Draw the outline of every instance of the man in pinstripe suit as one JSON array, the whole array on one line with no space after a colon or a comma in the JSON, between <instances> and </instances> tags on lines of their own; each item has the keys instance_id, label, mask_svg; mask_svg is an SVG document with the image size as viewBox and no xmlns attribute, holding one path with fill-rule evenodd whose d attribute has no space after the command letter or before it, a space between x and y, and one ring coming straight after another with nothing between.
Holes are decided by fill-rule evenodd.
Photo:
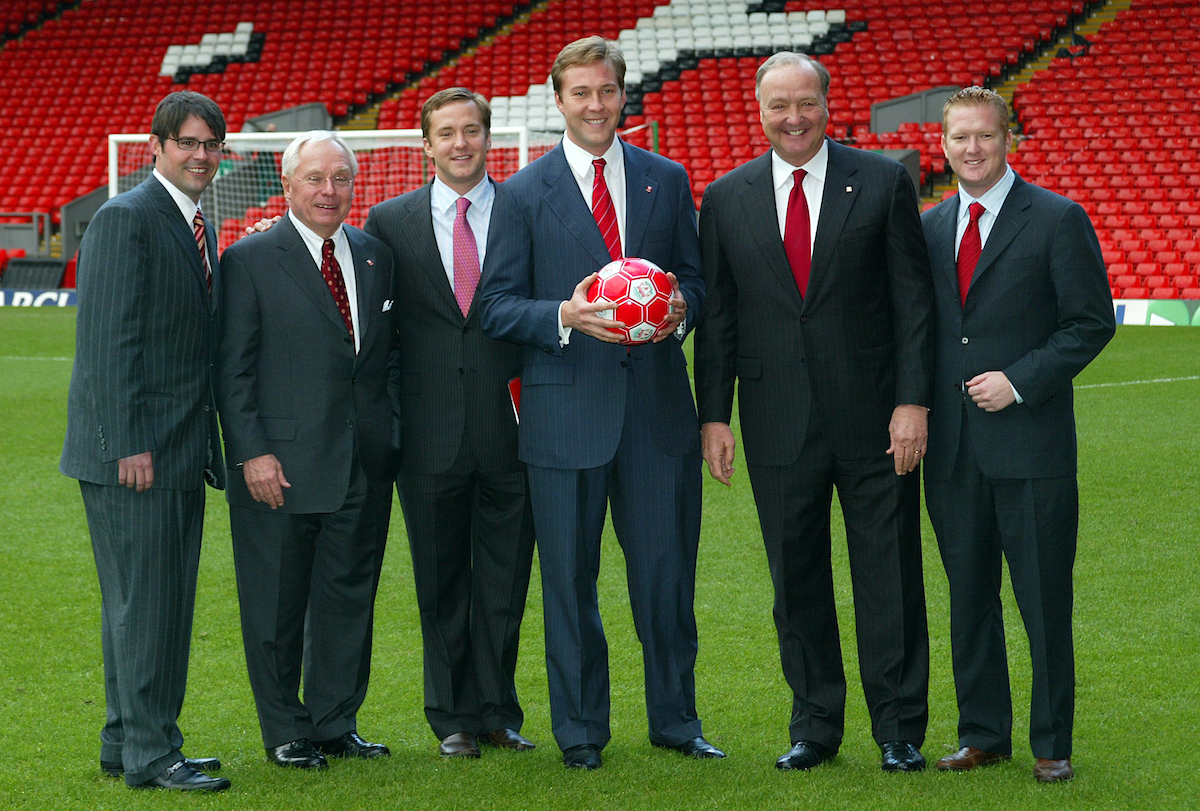
<instances>
[{"instance_id":1,"label":"man in pinstripe suit","mask_svg":"<svg viewBox=\"0 0 1200 811\"><path fill-rule=\"evenodd\" d=\"M1007 560L1013 590L1029 639L1033 674L1029 733L1037 781L1057 782L1073 778L1071 761L1075 687L1072 627L1072 574L1078 525L1078 492L1072 379L1099 354L1115 332L1114 312L1099 243L1085 211L1076 203L1023 181L1006 163L1012 139L1007 102L993 91L971 86L952 95L943 108L943 149L959 181L959 193L921 216L933 268L938 328L935 393L925 474L926 501L949 582L953 665L959 712L959 751L938 761L939 770L964 771L1007 760L1012 754L1012 713L1000 593L1002 554Z\"/></svg>"},{"instance_id":2,"label":"man in pinstripe suit","mask_svg":"<svg viewBox=\"0 0 1200 811\"><path fill-rule=\"evenodd\" d=\"M474 274L491 269L492 246L504 238L491 212L505 204L501 187L486 174L491 112L486 99L464 88L449 88L431 95L422 108L423 145L435 168L433 183L372 207L364 230L391 246L395 256L402 371L400 398L404 420L403 459L397 485L408 531L423 636L426 714L444 757L480 757L479 741L520 752L535 746L518 733L524 721L514 679L534 542L524 466L517 457L517 426L506 383L521 372L522 347L487 337L480 327ZM477 251L474 260L455 255L455 223L464 237L468 231ZM456 212L467 201L461 220Z\"/></svg>"},{"instance_id":3,"label":"man in pinstripe suit","mask_svg":"<svg viewBox=\"0 0 1200 811\"><path fill-rule=\"evenodd\" d=\"M693 607L701 493L698 427L681 343L683 329L693 328L704 297L693 201L687 174L680 165L625 144L615 136L624 102L625 63L616 45L597 36L572 42L560 52L551 71L557 104L567 123L563 143L507 180L502 256L482 281L483 325L491 336L525 344L519 454L527 466L543 583L547 667L554 734L568 768L599 769L602 750L610 738L608 660L596 591L604 513L611 502L614 531L624 551L634 624L643 649L650 742L698 759L725 757L703 737L695 702L694 670L698 646ZM647 344L625 347L609 328L619 323L597 316L604 304L587 304L586 291L600 268L620 255L650 259L667 271L674 284L672 323Z\"/></svg>"},{"instance_id":4,"label":"man in pinstripe suit","mask_svg":"<svg viewBox=\"0 0 1200 811\"><path fill-rule=\"evenodd\" d=\"M140 186L105 203L93 219L80 246L76 353L69 393L67 431L59 470L80 482L100 582L107 718L101 734L100 767L131 786L183 790L224 790L231 782L202 773L220 768L216 758L186 759L181 753L183 738L177 723L184 698L205 498L204 482L222 489L224 480L210 370L218 327L215 303L220 283L215 239L198 209L200 195L213 179L220 161L226 121L217 105L200 94L181 90L162 99L150 124L155 170Z\"/></svg>"}]
</instances>

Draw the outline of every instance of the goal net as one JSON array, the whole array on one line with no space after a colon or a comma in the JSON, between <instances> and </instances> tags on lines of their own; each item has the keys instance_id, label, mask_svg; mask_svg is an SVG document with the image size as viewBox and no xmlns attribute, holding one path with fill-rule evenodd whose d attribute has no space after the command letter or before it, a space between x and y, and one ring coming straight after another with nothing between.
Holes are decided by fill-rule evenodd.
<instances>
[{"instance_id":1,"label":"goal net","mask_svg":"<svg viewBox=\"0 0 1200 811\"><path fill-rule=\"evenodd\" d=\"M216 177L204 193L200 203L209 221L218 229L218 244L222 250L244 233L244 228L262 218L283 214L287 209L280 181L280 162L285 147L301 132L273 133L227 133L226 150ZM393 130L337 131L353 148L359 164L354 200L346 222L361 228L372 205L424 185L434 176L431 162L424 156L420 129L399 129ZM550 149L562 138L561 133L532 131L523 126L493 127L487 165L490 176L502 181ZM149 134L115 134L109 136L109 197L137 186L152 170Z\"/></svg>"}]
</instances>

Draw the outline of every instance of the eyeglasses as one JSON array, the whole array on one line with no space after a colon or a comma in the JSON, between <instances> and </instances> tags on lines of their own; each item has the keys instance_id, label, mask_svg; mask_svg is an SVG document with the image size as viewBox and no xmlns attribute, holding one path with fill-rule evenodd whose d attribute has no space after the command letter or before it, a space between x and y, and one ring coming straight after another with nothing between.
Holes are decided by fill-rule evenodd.
<instances>
[{"instance_id":1,"label":"eyeglasses","mask_svg":"<svg viewBox=\"0 0 1200 811\"><path fill-rule=\"evenodd\" d=\"M355 179L351 176L341 175L336 175L331 178L326 176L318 175L311 175L301 178L301 182L313 189L320 189L324 187L328 181L332 180L334 186L339 189L349 189L353 184Z\"/></svg>"},{"instance_id":2,"label":"eyeglasses","mask_svg":"<svg viewBox=\"0 0 1200 811\"><path fill-rule=\"evenodd\" d=\"M180 149L187 152L191 152L196 151L202 144L207 153L217 153L224 150L225 142L216 140L201 141L191 138L178 138L168 137L169 140L175 141Z\"/></svg>"}]
</instances>

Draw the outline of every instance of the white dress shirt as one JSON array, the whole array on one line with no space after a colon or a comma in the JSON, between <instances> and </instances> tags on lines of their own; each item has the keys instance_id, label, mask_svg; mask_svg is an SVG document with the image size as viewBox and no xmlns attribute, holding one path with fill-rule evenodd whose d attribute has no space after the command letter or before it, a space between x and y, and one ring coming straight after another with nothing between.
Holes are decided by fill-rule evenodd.
<instances>
[{"instance_id":1,"label":"white dress shirt","mask_svg":"<svg viewBox=\"0 0 1200 811\"><path fill-rule=\"evenodd\" d=\"M802 186L808 208L810 229L809 242L810 258L817 230L828 163L828 142L823 140L818 152L808 162L801 166L794 166L782 159L776 152L772 151L772 176L779 232L782 241L785 235L789 199L794 183L793 173L797 169L804 169L806 173Z\"/></svg>"}]
</instances>

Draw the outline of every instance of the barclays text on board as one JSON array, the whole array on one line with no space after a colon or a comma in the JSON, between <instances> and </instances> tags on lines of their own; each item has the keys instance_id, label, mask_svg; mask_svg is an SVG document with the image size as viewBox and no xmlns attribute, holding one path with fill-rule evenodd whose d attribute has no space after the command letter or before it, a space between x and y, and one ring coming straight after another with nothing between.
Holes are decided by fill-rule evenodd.
<instances>
[{"instance_id":1,"label":"barclays text on board","mask_svg":"<svg viewBox=\"0 0 1200 811\"><path fill-rule=\"evenodd\" d=\"M76 291L72 289L54 290L10 290L0 289L0 307L6 306L21 307L46 307L50 306L65 307L76 305Z\"/></svg>"}]
</instances>

